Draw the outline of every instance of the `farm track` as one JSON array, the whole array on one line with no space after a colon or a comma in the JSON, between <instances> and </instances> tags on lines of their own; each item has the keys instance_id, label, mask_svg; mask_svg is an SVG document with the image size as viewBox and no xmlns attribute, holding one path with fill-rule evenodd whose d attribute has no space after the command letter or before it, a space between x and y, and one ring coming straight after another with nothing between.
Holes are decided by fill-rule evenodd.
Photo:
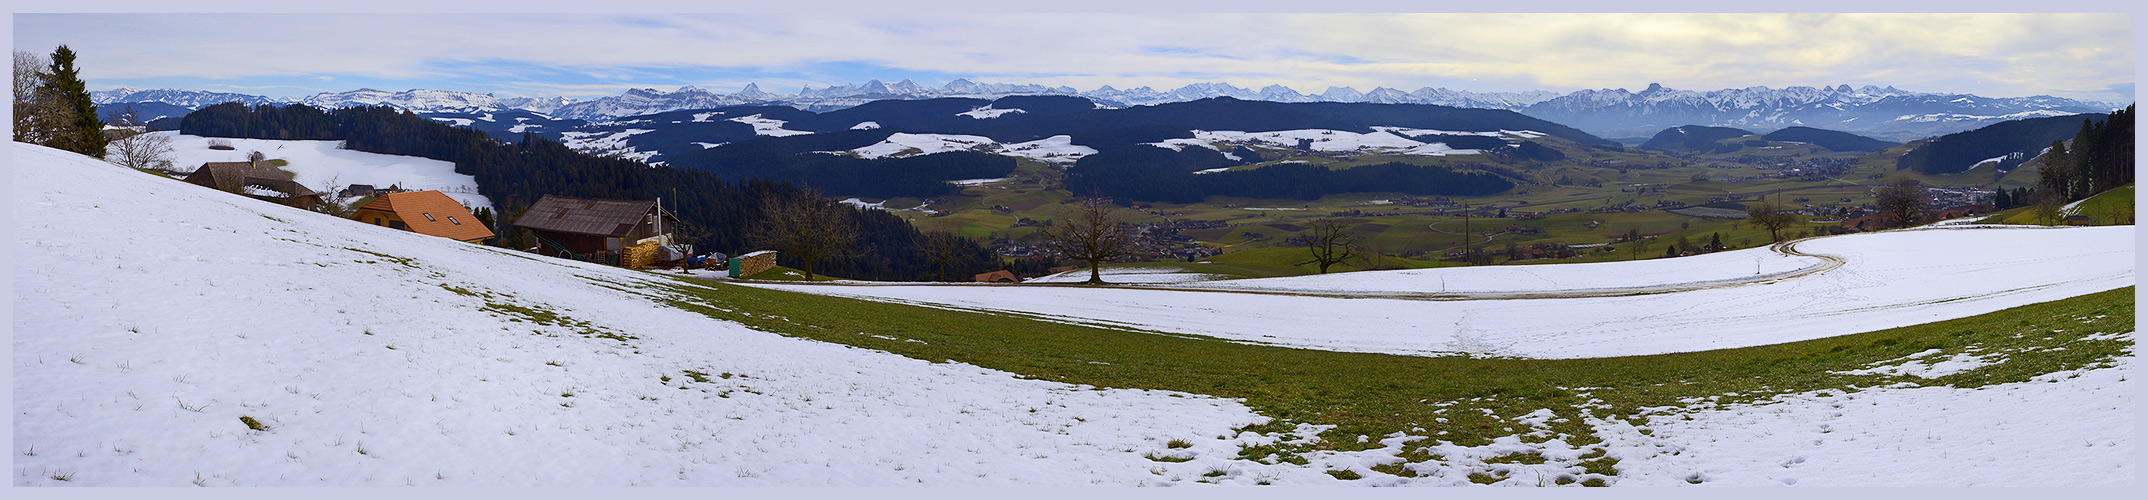
<instances>
[{"instance_id":1,"label":"farm track","mask_svg":"<svg viewBox=\"0 0 2148 500\"><path fill-rule=\"evenodd\" d=\"M1848 263L1845 259L1834 255L1810 253L1798 249L1798 244L1824 236L1779 242L1770 246L1770 250L1786 256L1799 256L1819 259L1821 263L1792 271L1727 280L1597 289L1514 292L1427 292L1405 293L1339 292L1307 290L1261 290L1125 284L1089 285L1077 283L1036 283L1015 285L951 283L883 283L760 281L731 281L748 285L757 283L840 287L929 286L954 287L1002 286L1140 290L1361 299L1379 299L1441 301L1544 299L1620 297L1655 295L1775 283L1807 277L1835 270Z\"/></svg>"}]
</instances>

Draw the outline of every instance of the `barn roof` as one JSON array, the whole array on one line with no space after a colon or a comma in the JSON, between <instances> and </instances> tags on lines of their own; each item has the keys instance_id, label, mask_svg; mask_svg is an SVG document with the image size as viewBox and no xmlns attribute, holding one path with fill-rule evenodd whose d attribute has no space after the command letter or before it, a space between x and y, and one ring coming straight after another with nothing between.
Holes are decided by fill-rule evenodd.
<instances>
[{"instance_id":1,"label":"barn roof","mask_svg":"<svg viewBox=\"0 0 2148 500\"><path fill-rule=\"evenodd\" d=\"M597 199L546 195L528 209L512 225L536 230L617 237L628 235L639 224L655 205L654 201Z\"/></svg>"},{"instance_id":2,"label":"barn roof","mask_svg":"<svg viewBox=\"0 0 2148 500\"><path fill-rule=\"evenodd\" d=\"M232 179L243 185L259 186L275 190L288 197L299 197L319 194L292 180L288 174L269 164L256 164L249 162L206 162L187 177L187 181L214 188L219 184L218 179Z\"/></svg>"},{"instance_id":3,"label":"barn roof","mask_svg":"<svg viewBox=\"0 0 2148 500\"><path fill-rule=\"evenodd\" d=\"M379 196L360 208L396 213L413 232L463 241L469 241L492 237L494 233L477 220L469 211L453 199L438 191L429 190L387 194Z\"/></svg>"}]
</instances>

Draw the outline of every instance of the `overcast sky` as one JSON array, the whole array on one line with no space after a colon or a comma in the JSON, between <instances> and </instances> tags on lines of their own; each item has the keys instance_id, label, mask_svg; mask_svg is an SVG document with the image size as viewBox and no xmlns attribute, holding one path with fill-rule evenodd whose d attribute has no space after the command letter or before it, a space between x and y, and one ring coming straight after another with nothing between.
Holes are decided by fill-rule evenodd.
<instances>
[{"instance_id":1,"label":"overcast sky","mask_svg":"<svg viewBox=\"0 0 2148 500\"><path fill-rule=\"evenodd\" d=\"M64 43L80 54L78 64L92 91L119 87L201 89L285 97L368 88L395 91L417 88L587 99L639 88L675 89L686 84L728 94L753 81L769 92L907 79L933 87L959 77L984 82L1169 89L1195 82L1225 82L1250 89L1278 83L1311 95L1339 85L1366 91L1382 86L1408 91L1427 86L1474 91L1641 89L1652 83L1693 91L1754 86L1891 85L1907 90L1968 93L1994 97L2045 95L2123 103L2133 102L2135 45L2130 14L884 14L615 15L15 14L12 37L16 48L45 53Z\"/></svg>"}]
</instances>

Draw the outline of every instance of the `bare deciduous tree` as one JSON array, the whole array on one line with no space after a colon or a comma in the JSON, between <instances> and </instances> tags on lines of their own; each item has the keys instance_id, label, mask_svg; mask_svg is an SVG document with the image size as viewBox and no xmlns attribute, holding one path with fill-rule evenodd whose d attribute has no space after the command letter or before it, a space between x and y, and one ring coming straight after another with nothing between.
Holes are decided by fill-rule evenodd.
<instances>
[{"instance_id":1,"label":"bare deciduous tree","mask_svg":"<svg viewBox=\"0 0 2148 500\"><path fill-rule=\"evenodd\" d=\"M814 265L823 260L853 256L858 253L854 245L860 234L847 209L837 202L820 196L818 192L810 191L804 195L792 197L769 195L762 200L762 220L756 227L756 238L764 244L801 260L806 279L810 280L815 276Z\"/></svg>"},{"instance_id":2,"label":"bare deciduous tree","mask_svg":"<svg viewBox=\"0 0 2148 500\"><path fill-rule=\"evenodd\" d=\"M167 134L159 134L146 131L146 125L140 121L130 105L117 117L115 125L131 129L118 139L111 143L108 160L119 165L135 168L169 171L172 167L172 138Z\"/></svg>"},{"instance_id":3,"label":"bare deciduous tree","mask_svg":"<svg viewBox=\"0 0 2148 500\"><path fill-rule=\"evenodd\" d=\"M1113 212L1111 204L1099 198L1090 198L1083 201L1082 206L1072 217L1061 221L1055 229L1048 229L1043 232L1049 239L1048 246L1064 258L1088 262L1091 272L1090 284L1103 284L1099 268L1100 264L1129 256L1132 252L1132 233L1122 225L1123 218Z\"/></svg>"},{"instance_id":4,"label":"bare deciduous tree","mask_svg":"<svg viewBox=\"0 0 2148 500\"><path fill-rule=\"evenodd\" d=\"M40 90L43 86L49 61L43 54L16 49L13 53L13 78L12 97L13 141L43 144L49 124L40 123L54 111L53 99L44 99Z\"/></svg>"},{"instance_id":5,"label":"bare deciduous tree","mask_svg":"<svg viewBox=\"0 0 2148 500\"><path fill-rule=\"evenodd\" d=\"M1877 193L1877 207L1883 228L1896 228L1914 226L1927 216L1929 211L1924 196L1924 187L1914 180L1905 179L1881 188Z\"/></svg>"},{"instance_id":6,"label":"bare deciduous tree","mask_svg":"<svg viewBox=\"0 0 2148 500\"><path fill-rule=\"evenodd\" d=\"M311 207L311 210L341 218L351 218L357 212L359 198L353 197L348 199L340 195L348 186L339 182L341 176L332 176L321 188L316 189L321 201ZM486 228L491 229L488 223Z\"/></svg>"},{"instance_id":7,"label":"bare deciduous tree","mask_svg":"<svg viewBox=\"0 0 2148 500\"><path fill-rule=\"evenodd\" d=\"M961 260L963 250L967 247L960 236L941 230L924 231L916 241L919 250L927 260L935 265L938 271L937 275L940 281L953 281L948 273L950 267Z\"/></svg>"},{"instance_id":8,"label":"bare deciduous tree","mask_svg":"<svg viewBox=\"0 0 2148 500\"><path fill-rule=\"evenodd\" d=\"M1327 273L1331 265L1341 262L1357 255L1359 241L1357 236L1349 232L1344 222L1338 219L1321 219L1309 223L1307 232L1300 233L1300 237L1307 243L1312 260L1297 265L1318 264L1320 274Z\"/></svg>"},{"instance_id":9,"label":"bare deciduous tree","mask_svg":"<svg viewBox=\"0 0 2148 500\"><path fill-rule=\"evenodd\" d=\"M2064 195L2060 193L2058 189L2044 188L2033 191L2032 195L2034 199L2033 210L2037 215L2040 225L2052 225L2059 221L2062 208L2065 202Z\"/></svg>"},{"instance_id":10,"label":"bare deciduous tree","mask_svg":"<svg viewBox=\"0 0 2148 500\"><path fill-rule=\"evenodd\" d=\"M1786 214L1779 213L1779 207L1773 203L1764 200L1748 207L1748 219L1756 225L1769 230L1772 241L1782 241L1781 231L1789 226L1795 219Z\"/></svg>"}]
</instances>

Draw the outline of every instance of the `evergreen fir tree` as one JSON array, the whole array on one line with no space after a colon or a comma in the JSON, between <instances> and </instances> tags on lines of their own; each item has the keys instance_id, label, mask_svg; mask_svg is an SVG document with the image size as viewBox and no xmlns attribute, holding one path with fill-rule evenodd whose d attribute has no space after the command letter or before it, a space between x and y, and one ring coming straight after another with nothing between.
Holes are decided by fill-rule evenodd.
<instances>
[{"instance_id":1,"label":"evergreen fir tree","mask_svg":"<svg viewBox=\"0 0 2148 500\"><path fill-rule=\"evenodd\" d=\"M2054 141L2043 157L2043 163L2038 172L2039 176L2039 188L2051 190L2062 195L2067 194L2073 172L2074 159L2063 142Z\"/></svg>"},{"instance_id":2,"label":"evergreen fir tree","mask_svg":"<svg viewBox=\"0 0 2148 500\"><path fill-rule=\"evenodd\" d=\"M61 114L54 119L56 129L47 146L101 158L105 155L107 141L103 134L104 122L98 117L95 106L74 64L77 55L65 45L60 45L52 55L47 76L39 90L49 97L59 101Z\"/></svg>"}]
</instances>

